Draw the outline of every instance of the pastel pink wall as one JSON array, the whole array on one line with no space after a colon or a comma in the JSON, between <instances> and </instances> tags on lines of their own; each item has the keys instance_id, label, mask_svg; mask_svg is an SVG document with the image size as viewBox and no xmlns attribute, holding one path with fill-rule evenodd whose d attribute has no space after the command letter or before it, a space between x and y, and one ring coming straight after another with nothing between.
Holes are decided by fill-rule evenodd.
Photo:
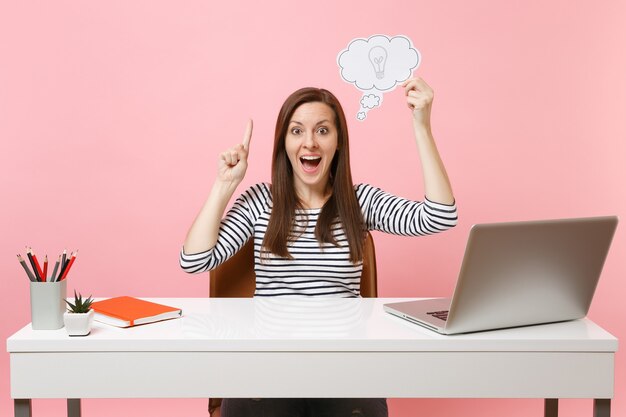
<instances>
[{"instance_id":1,"label":"pastel pink wall","mask_svg":"<svg viewBox=\"0 0 626 417\"><path fill-rule=\"evenodd\" d=\"M14 257L30 244L39 254L57 255L63 248L81 249L68 288L99 296L117 295L199 297L207 295L206 276L188 277L178 269L177 255L185 233L210 188L218 152L239 141L248 116L256 121L246 185L268 179L273 126L280 103L292 90L305 85L325 86L337 94L350 116L354 177L406 197L422 198L422 184L409 116L399 91L386 95L383 108L372 110L364 124L355 120L360 92L340 79L335 58L351 39L379 33L408 35L424 57L418 72L435 89L434 130L457 196L460 226L444 235L411 240L376 234L381 296L431 296L448 294L453 287L470 225L479 222L616 214L625 219L626 110L626 3L619 1L454 1L340 2L323 0L301 5L291 1L167 2L149 1L98 1L0 2L0 242L2 291L0 309L2 340L30 321L27 281ZM540 400L405 400L390 400L392 416L540 415L542 404ZM617 234L589 316L622 340L626 337L623 304L626 242L622 224ZM142 416L206 416L204 400L86 400L83 407L88 417L122 415L126 407L143 409ZM626 415L626 365L622 351L617 354L615 415ZM0 415L12 415L7 353L0 358ZM561 406L567 416L590 416L591 401L565 399ZM37 416L62 415L63 403L56 400L34 401ZM68 378L88 370L68 370Z\"/></svg>"}]
</instances>

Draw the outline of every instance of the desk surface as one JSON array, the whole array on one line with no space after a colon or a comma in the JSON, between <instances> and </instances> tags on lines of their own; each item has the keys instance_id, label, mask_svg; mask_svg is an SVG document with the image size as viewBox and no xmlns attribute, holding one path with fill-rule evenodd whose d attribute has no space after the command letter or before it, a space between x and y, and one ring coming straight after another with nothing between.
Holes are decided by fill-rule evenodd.
<instances>
[{"instance_id":1,"label":"desk surface","mask_svg":"<svg viewBox=\"0 0 626 417\"><path fill-rule=\"evenodd\" d=\"M124 329L97 323L88 337L68 337L64 329L34 332L29 324L6 340L11 362L11 398L194 398L211 397L370 397L579 398L612 399L614 379L614 355L618 340L588 319L545 325L450 336L440 335L384 312L383 304L401 299L201 299L173 298L151 300L182 308L183 318ZM76 368L87 369L92 377L90 384L59 377Z\"/></svg>"},{"instance_id":2,"label":"desk surface","mask_svg":"<svg viewBox=\"0 0 626 417\"><path fill-rule=\"evenodd\" d=\"M517 351L616 352L618 345L617 339L588 319L567 322L450 336L440 335L384 312L382 305L388 302L401 301L405 299L265 299L160 298L151 300L183 309L183 318L123 329L95 322L91 334L86 337L68 337L64 329L34 332L29 324L7 339L8 352L135 351L338 351Z\"/></svg>"}]
</instances>

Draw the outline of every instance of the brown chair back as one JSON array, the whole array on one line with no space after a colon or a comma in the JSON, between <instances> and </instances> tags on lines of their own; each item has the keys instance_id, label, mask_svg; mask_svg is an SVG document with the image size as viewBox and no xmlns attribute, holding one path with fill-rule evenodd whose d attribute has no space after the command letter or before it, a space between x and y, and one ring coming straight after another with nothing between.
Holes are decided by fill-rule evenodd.
<instances>
[{"instance_id":1,"label":"brown chair back","mask_svg":"<svg viewBox=\"0 0 626 417\"><path fill-rule=\"evenodd\" d=\"M209 297L252 297L255 291L256 279L254 268L254 240L252 237L234 256L210 272L210 276ZM363 268L360 286L361 296L369 298L377 296L377 278L375 249L373 239L370 232L367 232L364 247Z\"/></svg>"}]
</instances>

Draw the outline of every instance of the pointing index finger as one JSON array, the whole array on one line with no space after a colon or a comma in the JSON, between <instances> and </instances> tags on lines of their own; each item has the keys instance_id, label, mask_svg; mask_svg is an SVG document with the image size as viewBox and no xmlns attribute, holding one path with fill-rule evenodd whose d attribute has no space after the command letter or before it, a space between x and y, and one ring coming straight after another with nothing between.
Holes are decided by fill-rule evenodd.
<instances>
[{"instance_id":1,"label":"pointing index finger","mask_svg":"<svg viewBox=\"0 0 626 417\"><path fill-rule=\"evenodd\" d=\"M251 139L253 128L253 123L252 119L249 119L248 124L247 122L246 130L244 135L242 144L243 144L244 149L248 150L250 141Z\"/></svg>"}]
</instances>

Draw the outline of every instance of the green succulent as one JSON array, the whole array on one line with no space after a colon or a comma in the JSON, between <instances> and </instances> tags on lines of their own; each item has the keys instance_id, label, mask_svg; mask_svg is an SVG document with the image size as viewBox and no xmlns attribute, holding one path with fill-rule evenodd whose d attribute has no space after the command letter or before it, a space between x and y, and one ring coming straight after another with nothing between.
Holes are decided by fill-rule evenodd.
<instances>
[{"instance_id":1,"label":"green succulent","mask_svg":"<svg viewBox=\"0 0 626 417\"><path fill-rule=\"evenodd\" d=\"M75 303L73 304L66 300L66 302L69 306L68 311L75 313L87 313L91 309L91 305L94 301L90 295L86 300L83 300L82 296L79 292L78 296L74 289L74 295Z\"/></svg>"}]
</instances>

